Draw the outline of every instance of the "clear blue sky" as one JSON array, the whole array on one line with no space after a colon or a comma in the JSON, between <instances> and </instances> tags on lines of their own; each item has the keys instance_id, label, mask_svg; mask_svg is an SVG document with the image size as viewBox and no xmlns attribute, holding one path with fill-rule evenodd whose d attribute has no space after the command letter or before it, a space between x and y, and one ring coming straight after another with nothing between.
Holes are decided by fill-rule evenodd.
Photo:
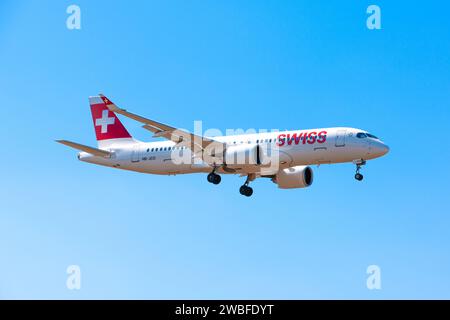
<instances>
[{"instance_id":1,"label":"clear blue sky","mask_svg":"<svg viewBox=\"0 0 450 320\"><path fill-rule=\"evenodd\" d=\"M82 9L82 30L70 32L66 27L68 1L0 1L0 103L3 119L0 129L2 136L0 199L0 298L51 298L68 299L91 298L369 298L450 298L450 231L448 125L450 116L450 6L447 1L428 1L416 4L409 1L147 1L75 1ZM205 128L267 128L292 129L337 126L361 127L381 137L392 149L386 157L367 163L364 183L354 181L354 166L346 164L315 168L315 182L310 189L283 191L266 179L254 182L254 197L244 198L237 192L244 179L227 175L220 186L210 185L203 174L172 177L144 175L79 163L75 152L52 141L62 138L96 146L87 97L104 91L117 104L132 111L180 127L192 129L194 120L202 120ZM371 31L366 28L366 7L374 2L382 9L382 30ZM70 292L66 287L66 267L73 264L82 267L82 290ZM375 263L382 271L382 289L374 292L366 288L366 267ZM151 140L150 135L136 123L124 119L125 126L139 139Z\"/></svg>"}]
</instances>

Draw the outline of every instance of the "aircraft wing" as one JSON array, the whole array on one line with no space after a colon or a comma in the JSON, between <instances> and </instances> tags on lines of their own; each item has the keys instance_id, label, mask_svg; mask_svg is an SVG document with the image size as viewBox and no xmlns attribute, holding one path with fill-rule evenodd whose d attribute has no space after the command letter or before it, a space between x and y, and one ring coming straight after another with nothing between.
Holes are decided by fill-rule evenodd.
<instances>
[{"instance_id":1,"label":"aircraft wing","mask_svg":"<svg viewBox=\"0 0 450 320\"><path fill-rule=\"evenodd\" d=\"M111 156L111 153L107 151L98 149L77 143L65 140L56 140L56 142L60 143L78 150L86 152L95 156L103 157L107 158Z\"/></svg>"},{"instance_id":2,"label":"aircraft wing","mask_svg":"<svg viewBox=\"0 0 450 320\"><path fill-rule=\"evenodd\" d=\"M144 129L151 131L155 135L152 137L163 137L178 144L181 143L193 150L195 154L208 148L222 148L224 151L224 144L216 140L194 134L187 131L170 126L132 113L118 107L106 97L102 94L99 95L110 111L117 113L142 123Z\"/></svg>"}]
</instances>

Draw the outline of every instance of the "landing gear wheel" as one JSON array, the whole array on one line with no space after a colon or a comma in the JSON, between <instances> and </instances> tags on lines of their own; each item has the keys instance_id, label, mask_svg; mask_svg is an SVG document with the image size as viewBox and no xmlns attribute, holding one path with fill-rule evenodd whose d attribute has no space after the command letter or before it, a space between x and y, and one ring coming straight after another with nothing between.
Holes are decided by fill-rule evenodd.
<instances>
[{"instance_id":1,"label":"landing gear wheel","mask_svg":"<svg viewBox=\"0 0 450 320\"><path fill-rule=\"evenodd\" d=\"M364 175L360 174L360 171L363 165L364 166L366 163L366 161L362 159L354 161L354 162L356 165L356 170L355 179L358 181L362 181L364 177L362 176Z\"/></svg>"},{"instance_id":2,"label":"landing gear wheel","mask_svg":"<svg viewBox=\"0 0 450 320\"><path fill-rule=\"evenodd\" d=\"M253 193L253 189L251 187L244 185L242 187L241 185L239 192L240 190L240 194L246 196L246 197L250 197Z\"/></svg>"},{"instance_id":3,"label":"landing gear wheel","mask_svg":"<svg viewBox=\"0 0 450 320\"><path fill-rule=\"evenodd\" d=\"M211 174L208 174L207 178L208 182L212 183L213 184L218 185L221 181L221 176L217 174L213 173L209 173Z\"/></svg>"},{"instance_id":4,"label":"landing gear wheel","mask_svg":"<svg viewBox=\"0 0 450 320\"><path fill-rule=\"evenodd\" d=\"M221 176L216 174L215 173L214 178L212 183L216 185L220 184L221 180Z\"/></svg>"}]
</instances>

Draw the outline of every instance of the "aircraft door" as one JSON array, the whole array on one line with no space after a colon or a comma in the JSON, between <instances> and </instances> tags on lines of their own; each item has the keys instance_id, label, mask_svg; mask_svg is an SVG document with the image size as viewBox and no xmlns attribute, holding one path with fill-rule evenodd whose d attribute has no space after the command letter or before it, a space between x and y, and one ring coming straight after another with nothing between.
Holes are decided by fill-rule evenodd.
<instances>
[{"instance_id":1,"label":"aircraft door","mask_svg":"<svg viewBox=\"0 0 450 320\"><path fill-rule=\"evenodd\" d=\"M336 137L335 146L338 147L343 147L345 146L346 130L344 129L342 130L337 130Z\"/></svg>"},{"instance_id":2,"label":"aircraft door","mask_svg":"<svg viewBox=\"0 0 450 320\"><path fill-rule=\"evenodd\" d=\"M137 144L135 145L134 145L132 150L131 157L131 162L135 163L140 161L140 146L141 145Z\"/></svg>"}]
</instances>

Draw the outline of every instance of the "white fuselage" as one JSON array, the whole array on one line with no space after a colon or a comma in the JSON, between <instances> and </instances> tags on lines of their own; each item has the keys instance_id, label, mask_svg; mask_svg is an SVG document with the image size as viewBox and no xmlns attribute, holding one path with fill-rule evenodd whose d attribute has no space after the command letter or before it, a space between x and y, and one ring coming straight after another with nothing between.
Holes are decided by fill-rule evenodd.
<instances>
[{"instance_id":1,"label":"white fuselage","mask_svg":"<svg viewBox=\"0 0 450 320\"><path fill-rule=\"evenodd\" d=\"M359 129L343 127L332 128L301 130L214 137L214 140L224 143L227 147L239 145L258 145L268 153L276 149L279 154L277 159L276 170L295 166L319 164L327 164L349 162L374 159L386 154L389 149L384 143L377 138L366 137L360 138L356 135L364 131ZM154 142L124 141L118 139L101 148L108 151L112 152L112 156L108 158L98 157L85 152L79 153L79 160L87 162L117 168L145 173L167 175L207 172L211 172L211 166L191 155L192 151L188 148L177 145L171 141ZM259 171L258 166L244 166L236 169L232 173L246 174ZM179 161L173 159L180 156L190 161ZM218 173L231 173L220 168Z\"/></svg>"}]
</instances>

